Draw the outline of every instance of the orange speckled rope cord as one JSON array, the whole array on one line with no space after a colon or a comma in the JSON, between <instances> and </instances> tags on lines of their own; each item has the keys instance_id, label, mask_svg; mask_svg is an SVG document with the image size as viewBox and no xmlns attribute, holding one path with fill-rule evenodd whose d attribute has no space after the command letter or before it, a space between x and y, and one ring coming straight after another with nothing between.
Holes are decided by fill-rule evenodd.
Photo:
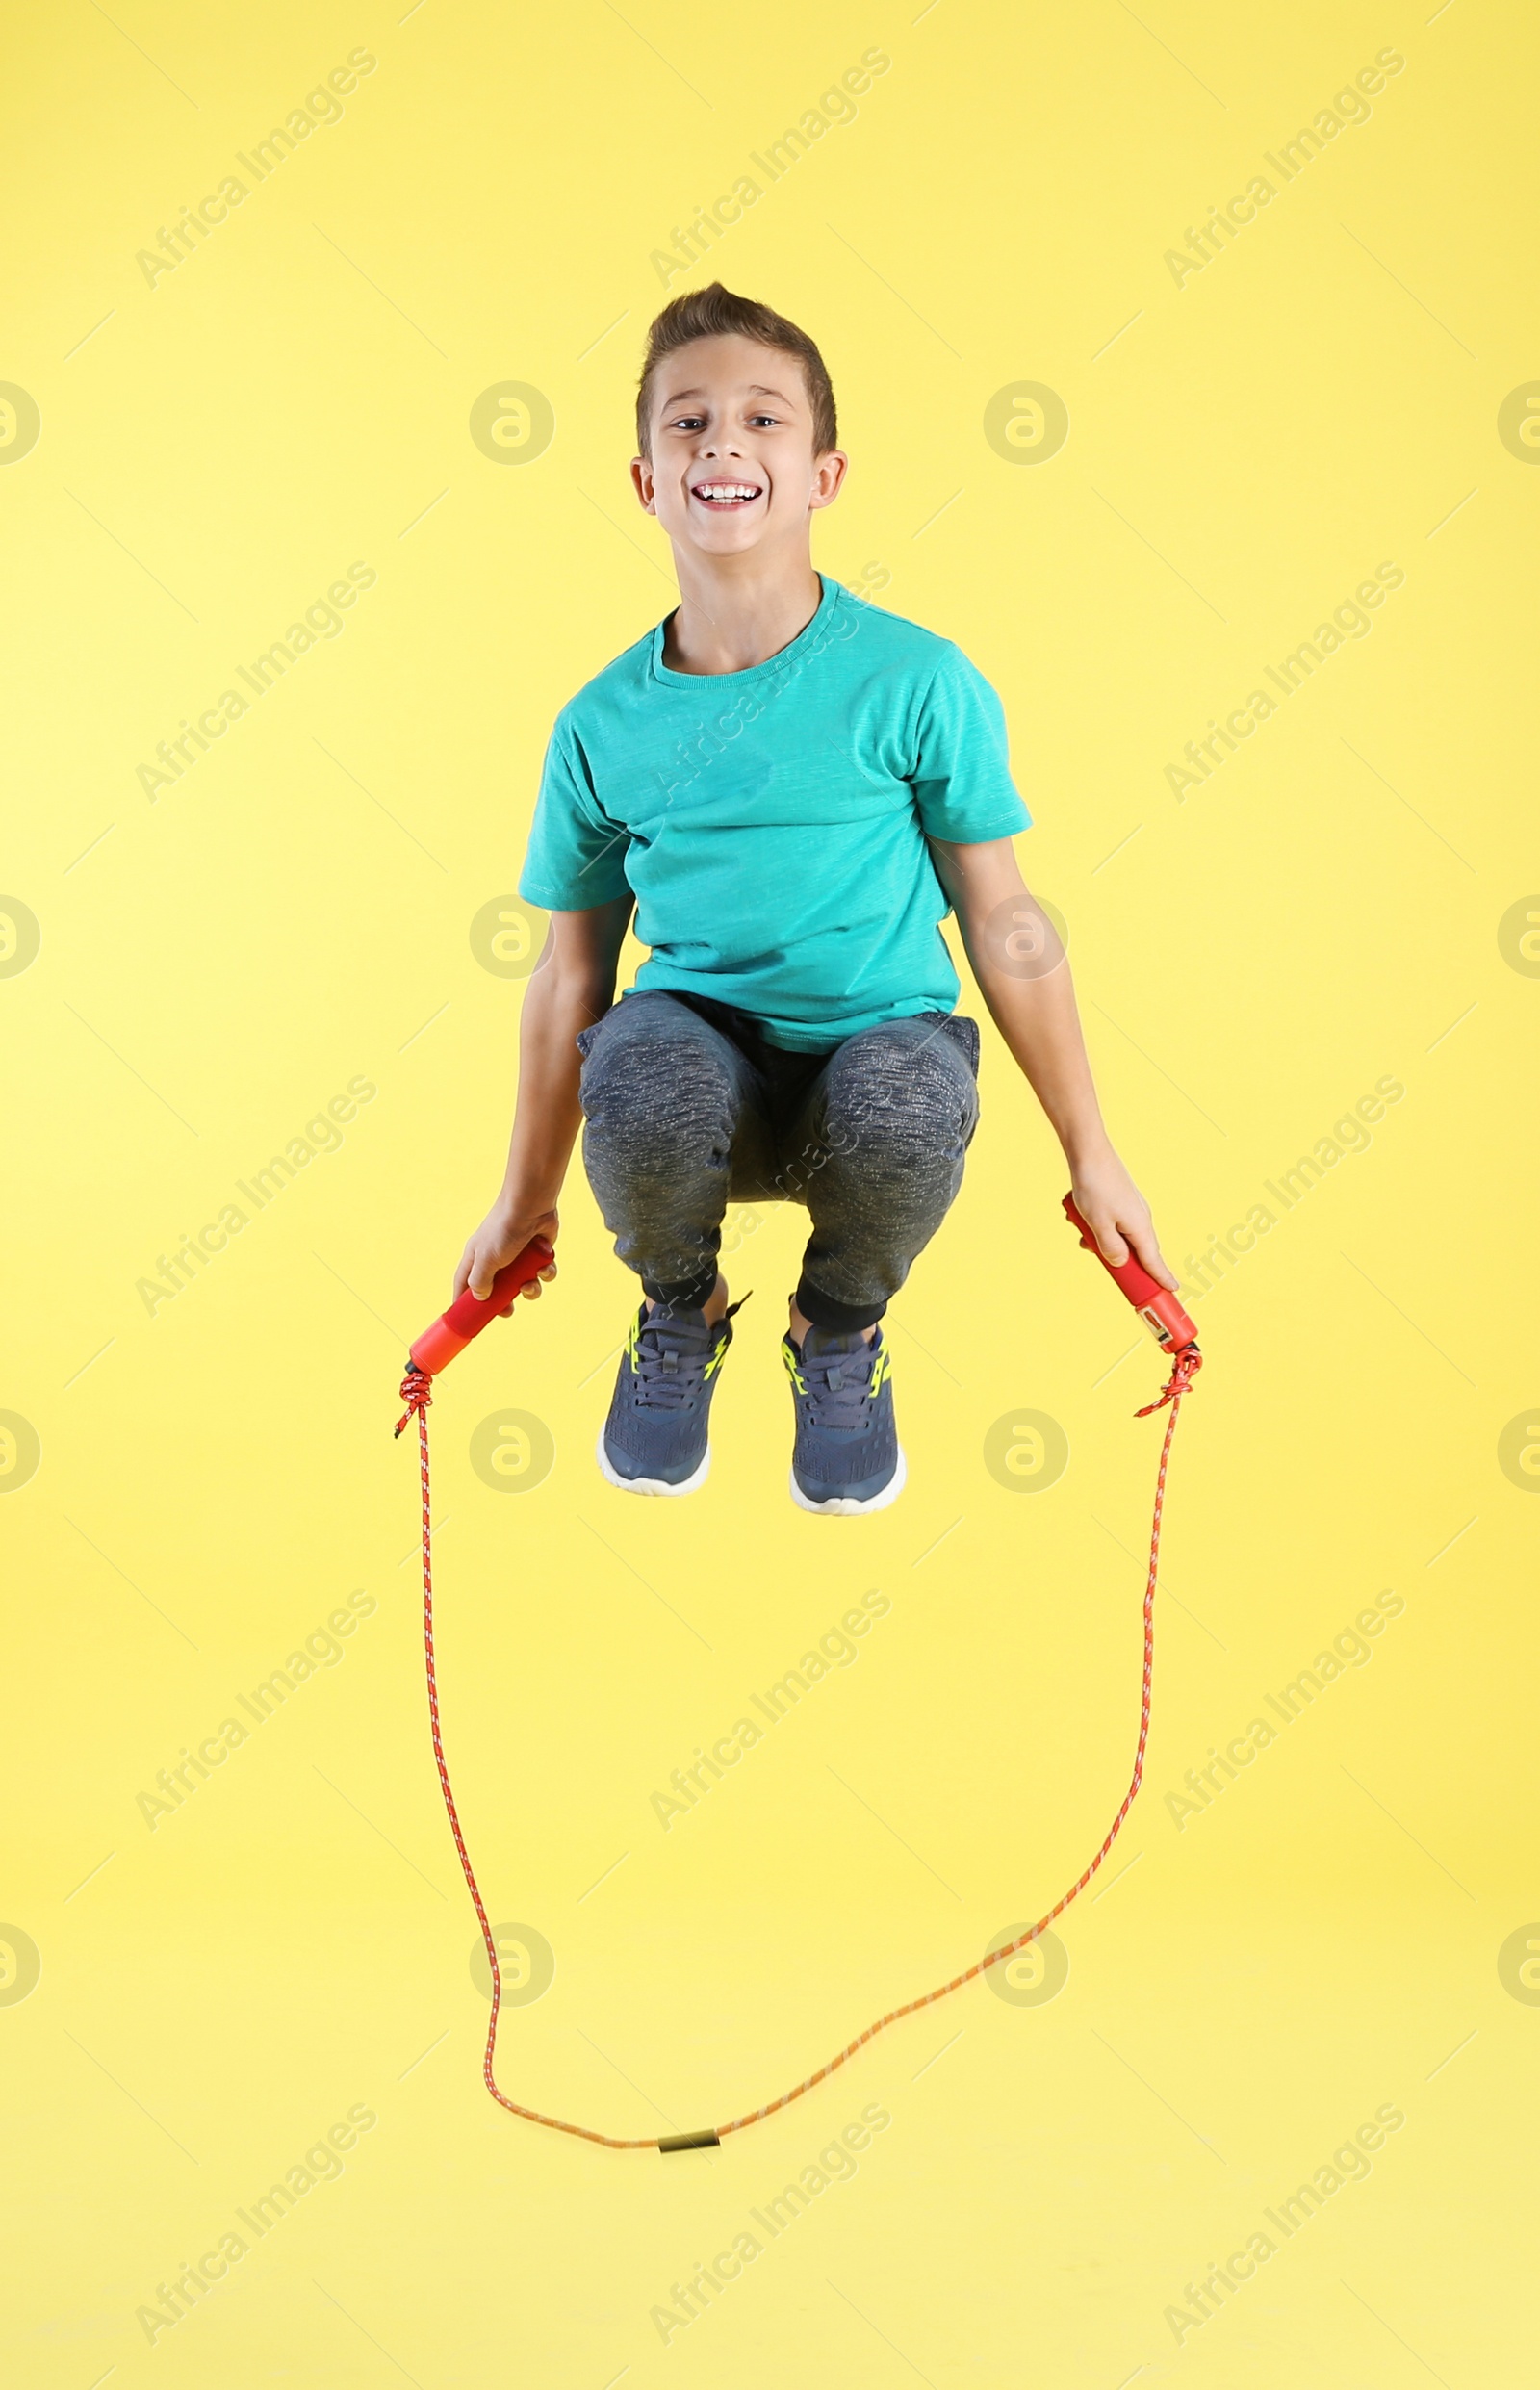
<instances>
[{"instance_id":1,"label":"orange speckled rope cord","mask_svg":"<svg viewBox=\"0 0 1540 2390\"><path fill-rule=\"evenodd\" d=\"M400 1389L407 1408L397 1433L414 1414L418 1419L422 1504L424 1658L432 1741L447 1813L462 1868L482 1933L491 1971L492 1999L483 2067L486 2090L503 2108L526 2120L616 2150L712 2145L787 2107L827 2079L888 2026L937 2002L1014 1955L1042 1935L1086 1888L1105 1861L1141 1788L1150 1722L1154 1638L1154 1607L1164 1500L1168 1458L1182 1401L1202 1362L1195 1345L1174 1354L1170 1377L1159 1400L1137 1413L1141 1418L1170 1404L1159 1460L1142 1616L1143 1641L1140 1726L1130 1785L1100 1846L1079 1878L1048 1912L1015 1940L993 1950L955 1977L883 2016L814 2072L772 2101L702 2133L662 2139L613 2137L522 2105L501 2093L495 2078L496 2041L500 2002L500 1978L497 1948L462 1832L443 1749L433 1643L429 1455L426 1409L431 1400L431 1378L410 1368Z\"/></svg>"}]
</instances>

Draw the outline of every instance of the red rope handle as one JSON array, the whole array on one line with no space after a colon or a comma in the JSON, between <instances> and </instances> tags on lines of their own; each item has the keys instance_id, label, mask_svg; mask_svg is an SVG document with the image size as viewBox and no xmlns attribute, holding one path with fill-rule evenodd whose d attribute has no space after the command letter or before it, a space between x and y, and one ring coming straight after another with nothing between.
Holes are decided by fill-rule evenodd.
<instances>
[{"instance_id":1,"label":"red rope handle","mask_svg":"<svg viewBox=\"0 0 1540 2390\"><path fill-rule=\"evenodd\" d=\"M1141 1788L1150 1722L1154 1646L1154 1606L1167 1472L1181 1403L1202 1363L1196 1346L1188 1346L1174 1354L1169 1381L1157 1401L1136 1413L1141 1418L1169 1404L1158 1467L1142 1614L1143 1640L1140 1727L1130 1785L1101 1844L1081 1875L1048 1912L1015 1940L1000 1946L948 1981L884 2015L813 2073L772 2101L702 2134L677 2137L682 2145L708 2146L787 2107L827 2079L888 2026L940 2000L1037 1940L1087 1887L1105 1861ZM526 2120L615 2150L667 2146L657 2137L617 2138L525 2106L503 2094L495 2078L496 2043L500 2004L500 1976L496 1944L464 1838L443 1749L433 1640L429 1454L426 1409L431 1401L431 1378L414 1368L408 1370L400 1390L407 1408L395 1432L398 1435L414 1414L418 1420L422 1503L424 1658L432 1740L444 1802L462 1869L481 1929L491 1972L492 1997L482 2074L488 2092L504 2109Z\"/></svg>"}]
</instances>

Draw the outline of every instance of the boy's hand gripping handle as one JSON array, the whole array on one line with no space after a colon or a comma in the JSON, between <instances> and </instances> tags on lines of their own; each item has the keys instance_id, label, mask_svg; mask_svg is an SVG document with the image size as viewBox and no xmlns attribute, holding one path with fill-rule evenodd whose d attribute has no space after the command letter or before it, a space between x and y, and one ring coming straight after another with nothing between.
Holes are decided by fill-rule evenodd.
<instances>
[{"instance_id":1,"label":"boy's hand gripping handle","mask_svg":"<svg viewBox=\"0 0 1540 2390\"><path fill-rule=\"evenodd\" d=\"M1166 1350L1171 1355L1195 1345L1197 1330L1176 1294L1162 1287L1146 1271L1130 1246L1128 1260L1116 1266L1107 1261L1069 1194L1065 1195L1062 1204L1072 1225L1080 1232L1081 1246L1094 1253Z\"/></svg>"},{"instance_id":2,"label":"boy's hand gripping handle","mask_svg":"<svg viewBox=\"0 0 1540 2390\"><path fill-rule=\"evenodd\" d=\"M536 1236L496 1275L489 1296L482 1300L467 1287L449 1307L410 1348L410 1366L429 1377L440 1371L496 1318L508 1315L523 1288L535 1279L553 1258L553 1247L546 1238Z\"/></svg>"}]
</instances>

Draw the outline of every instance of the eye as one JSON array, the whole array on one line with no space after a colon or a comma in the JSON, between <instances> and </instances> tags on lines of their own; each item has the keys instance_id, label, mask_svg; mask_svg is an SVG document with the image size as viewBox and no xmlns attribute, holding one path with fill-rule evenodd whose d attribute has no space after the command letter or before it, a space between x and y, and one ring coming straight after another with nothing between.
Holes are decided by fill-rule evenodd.
<instances>
[{"instance_id":1,"label":"eye","mask_svg":"<svg viewBox=\"0 0 1540 2390\"><path fill-rule=\"evenodd\" d=\"M704 424L705 417L697 415L688 415L673 420L667 427L673 429L695 429Z\"/></svg>"},{"instance_id":2,"label":"eye","mask_svg":"<svg viewBox=\"0 0 1540 2390\"><path fill-rule=\"evenodd\" d=\"M763 424L772 426L781 420L768 412L757 412L748 419L751 424Z\"/></svg>"}]
</instances>

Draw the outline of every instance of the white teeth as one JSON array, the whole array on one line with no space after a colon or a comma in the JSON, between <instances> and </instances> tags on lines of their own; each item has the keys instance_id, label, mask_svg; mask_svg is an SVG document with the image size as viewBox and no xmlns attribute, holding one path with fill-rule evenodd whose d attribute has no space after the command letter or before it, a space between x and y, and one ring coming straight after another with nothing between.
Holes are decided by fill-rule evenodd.
<instances>
[{"instance_id":1,"label":"white teeth","mask_svg":"<svg viewBox=\"0 0 1540 2390\"><path fill-rule=\"evenodd\" d=\"M697 486L697 494L706 501L751 500L758 494L757 489L750 485L704 484Z\"/></svg>"}]
</instances>

